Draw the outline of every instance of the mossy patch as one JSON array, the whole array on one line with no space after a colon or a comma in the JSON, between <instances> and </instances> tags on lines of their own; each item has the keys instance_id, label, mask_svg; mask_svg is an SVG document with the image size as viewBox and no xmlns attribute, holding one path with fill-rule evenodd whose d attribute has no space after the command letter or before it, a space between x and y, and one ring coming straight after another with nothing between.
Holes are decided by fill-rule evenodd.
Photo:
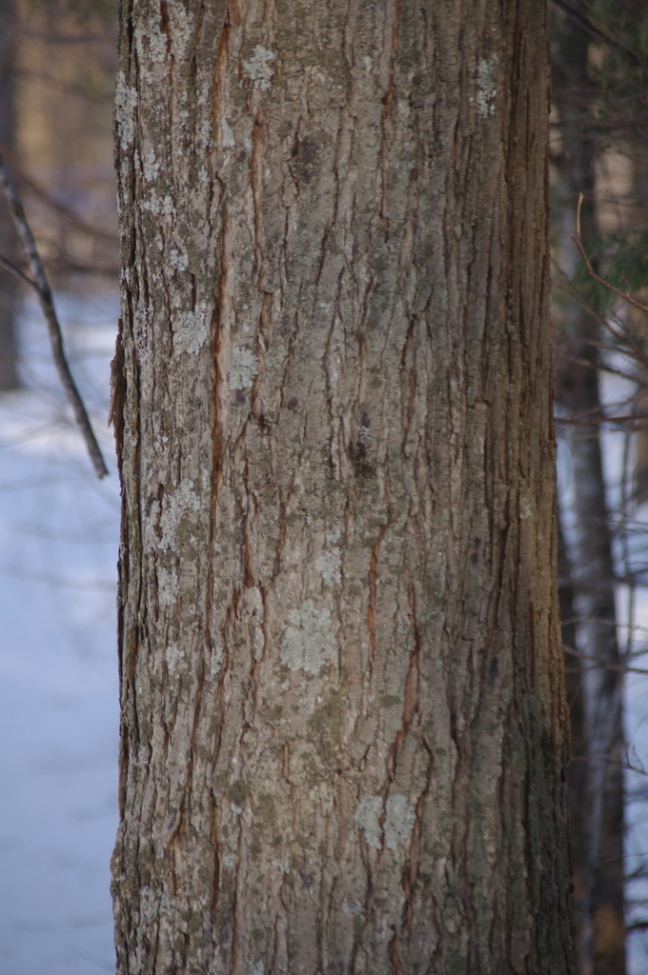
<instances>
[{"instance_id":1,"label":"mossy patch","mask_svg":"<svg viewBox=\"0 0 648 975\"><path fill-rule=\"evenodd\" d=\"M244 806L245 802L249 795L249 789L247 785L244 781L239 779L231 785L228 791L228 797L229 801L240 807Z\"/></svg>"},{"instance_id":2,"label":"mossy patch","mask_svg":"<svg viewBox=\"0 0 648 975\"><path fill-rule=\"evenodd\" d=\"M339 730L341 707L341 697L339 691L332 690L322 705L315 710L308 720L309 736L319 755L325 762L329 762L333 751L339 740Z\"/></svg>"},{"instance_id":3,"label":"mossy patch","mask_svg":"<svg viewBox=\"0 0 648 975\"><path fill-rule=\"evenodd\" d=\"M255 819L259 821L265 826L269 826L275 823L277 818L275 798L270 794L266 793L260 795L257 799L255 806Z\"/></svg>"}]
</instances>

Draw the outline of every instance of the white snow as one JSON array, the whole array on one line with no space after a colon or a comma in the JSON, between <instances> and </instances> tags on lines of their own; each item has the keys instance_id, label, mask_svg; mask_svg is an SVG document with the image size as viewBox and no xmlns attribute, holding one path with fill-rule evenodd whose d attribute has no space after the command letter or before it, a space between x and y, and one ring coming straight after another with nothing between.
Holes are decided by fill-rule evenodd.
<instances>
[{"instance_id":1,"label":"white snow","mask_svg":"<svg viewBox=\"0 0 648 975\"><path fill-rule=\"evenodd\" d=\"M51 364L44 323L35 304L26 306L22 324L23 372L27 389L0 396L0 782L0 973L8 975L65 975L115 972L109 878L109 863L117 822L118 683L117 678L115 600L119 491L110 432L106 429L109 363L113 353L118 303L114 295L78 301L59 294L57 304L64 320L72 367L90 409L112 475L101 483L96 480Z\"/></svg>"}]
</instances>

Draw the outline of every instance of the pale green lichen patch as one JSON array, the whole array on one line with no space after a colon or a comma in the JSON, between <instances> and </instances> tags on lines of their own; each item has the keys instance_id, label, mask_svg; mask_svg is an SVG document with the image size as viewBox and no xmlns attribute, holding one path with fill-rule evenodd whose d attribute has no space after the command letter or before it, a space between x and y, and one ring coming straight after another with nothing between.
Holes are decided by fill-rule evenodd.
<instances>
[{"instance_id":1,"label":"pale green lichen patch","mask_svg":"<svg viewBox=\"0 0 648 975\"><path fill-rule=\"evenodd\" d=\"M158 178L160 174L161 165L159 160L157 160L154 150L150 149L147 153L143 154L142 159L142 164L144 172L144 178L146 182L155 182Z\"/></svg>"},{"instance_id":2,"label":"pale green lichen patch","mask_svg":"<svg viewBox=\"0 0 648 975\"><path fill-rule=\"evenodd\" d=\"M303 669L310 673L317 675L325 664L333 660L335 652L335 641L332 629L330 612L327 608L319 610L311 600L306 600L300 608L289 612L289 619L291 624L285 631L282 642L282 661L292 670Z\"/></svg>"},{"instance_id":3,"label":"pale green lichen patch","mask_svg":"<svg viewBox=\"0 0 648 975\"><path fill-rule=\"evenodd\" d=\"M323 553L316 559L315 566L322 575L323 580L327 586L332 586L340 583L341 579L341 559L339 550L333 549L332 551Z\"/></svg>"},{"instance_id":4,"label":"pale green lichen patch","mask_svg":"<svg viewBox=\"0 0 648 975\"><path fill-rule=\"evenodd\" d=\"M122 150L126 151L134 141L135 131L136 113L138 102L138 91L127 83L124 73L120 71L117 80L115 99L115 119Z\"/></svg>"},{"instance_id":5,"label":"pale green lichen patch","mask_svg":"<svg viewBox=\"0 0 648 975\"><path fill-rule=\"evenodd\" d=\"M273 70L272 63L276 58L275 54L260 45L257 45L250 60L243 63L244 70L253 83L255 87L261 90L269 90L273 75Z\"/></svg>"},{"instance_id":6,"label":"pale green lichen patch","mask_svg":"<svg viewBox=\"0 0 648 975\"><path fill-rule=\"evenodd\" d=\"M498 55L494 55L488 59L483 58L478 61L477 68L477 83L478 87L477 100L477 110L480 116L485 118L493 115L495 108L495 101L497 93L496 83L493 76L495 67L499 60Z\"/></svg>"},{"instance_id":7,"label":"pale green lichen patch","mask_svg":"<svg viewBox=\"0 0 648 975\"><path fill-rule=\"evenodd\" d=\"M389 850L395 851L401 843L405 842L411 834L415 820L415 814L407 798L402 795L391 795L383 806L383 800L378 796L363 800L359 805L355 815L355 821L364 833L367 844L376 849L380 849L383 841Z\"/></svg>"},{"instance_id":8,"label":"pale green lichen patch","mask_svg":"<svg viewBox=\"0 0 648 975\"><path fill-rule=\"evenodd\" d=\"M386 814L384 826L385 842L389 850L396 850L399 844L406 841L411 834L415 820L415 814L407 798L402 795L392 795L386 801Z\"/></svg>"},{"instance_id":9,"label":"pale green lichen patch","mask_svg":"<svg viewBox=\"0 0 648 975\"><path fill-rule=\"evenodd\" d=\"M194 515L200 510L201 504L200 496L193 490L191 480L183 479L179 484L175 492L165 495L162 502L160 517L160 526L161 536L158 546L160 550L175 550L177 546L177 537L181 522L184 517Z\"/></svg>"},{"instance_id":10,"label":"pale green lichen patch","mask_svg":"<svg viewBox=\"0 0 648 975\"><path fill-rule=\"evenodd\" d=\"M141 205L142 209L157 216L172 216L175 211L173 198L169 195L159 196L152 194L149 199L143 201Z\"/></svg>"},{"instance_id":11,"label":"pale green lichen patch","mask_svg":"<svg viewBox=\"0 0 648 975\"><path fill-rule=\"evenodd\" d=\"M164 65L167 58L167 38L156 21L151 19L151 23L147 23L145 28L139 27L134 31L135 44L140 63L152 67L157 64Z\"/></svg>"},{"instance_id":12,"label":"pale green lichen patch","mask_svg":"<svg viewBox=\"0 0 648 975\"><path fill-rule=\"evenodd\" d=\"M209 333L207 314L207 304L200 301L194 311L187 311L179 314L174 323L174 351L187 354L196 355L206 343Z\"/></svg>"},{"instance_id":13,"label":"pale green lichen patch","mask_svg":"<svg viewBox=\"0 0 648 975\"><path fill-rule=\"evenodd\" d=\"M220 644L212 641L212 653L209 668L209 676L212 680L220 672L223 659L223 650Z\"/></svg>"},{"instance_id":14,"label":"pale green lichen patch","mask_svg":"<svg viewBox=\"0 0 648 975\"><path fill-rule=\"evenodd\" d=\"M381 845L382 831L380 821L383 811L383 800L379 797L373 797L360 802L355 815L355 821L364 833L367 844L376 849L380 849Z\"/></svg>"},{"instance_id":15,"label":"pale green lichen patch","mask_svg":"<svg viewBox=\"0 0 648 975\"><path fill-rule=\"evenodd\" d=\"M165 649L165 659L169 673L172 674L176 671L182 662L185 656L184 652L180 649L177 643L169 643Z\"/></svg>"},{"instance_id":16,"label":"pale green lichen patch","mask_svg":"<svg viewBox=\"0 0 648 975\"><path fill-rule=\"evenodd\" d=\"M360 443L365 450L368 451L372 445L373 437L371 427L363 424L359 429L358 438Z\"/></svg>"},{"instance_id":17,"label":"pale green lichen patch","mask_svg":"<svg viewBox=\"0 0 648 975\"><path fill-rule=\"evenodd\" d=\"M246 348L238 348L233 351L229 374L229 385L231 389L247 390L251 388L258 372L258 362L257 358L253 352Z\"/></svg>"},{"instance_id":18,"label":"pale green lichen patch","mask_svg":"<svg viewBox=\"0 0 648 975\"><path fill-rule=\"evenodd\" d=\"M167 569L163 567L157 567L158 597L160 606L165 607L173 605L179 597L179 586L177 573L172 569Z\"/></svg>"},{"instance_id":19,"label":"pale green lichen patch","mask_svg":"<svg viewBox=\"0 0 648 975\"><path fill-rule=\"evenodd\" d=\"M522 498L520 505L520 514L519 516L521 520L526 520L531 519L533 514L530 502L527 498Z\"/></svg>"},{"instance_id":20,"label":"pale green lichen patch","mask_svg":"<svg viewBox=\"0 0 648 975\"><path fill-rule=\"evenodd\" d=\"M349 903L345 901L342 905L342 910L344 914L360 915L364 912L362 906L359 902Z\"/></svg>"},{"instance_id":21,"label":"pale green lichen patch","mask_svg":"<svg viewBox=\"0 0 648 975\"><path fill-rule=\"evenodd\" d=\"M179 271L185 271L188 267L188 257L186 253L181 253L176 249L172 249L169 255L169 265L173 268Z\"/></svg>"},{"instance_id":22,"label":"pale green lichen patch","mask_svg":"<svg viewBox=\"0 0 648 975\"><path fill-rule=\"evenodd\" d=\"M223 117L220 122L221 132L221 144L223 148L231 148L235 147L235 139L233 131L226 117Z\"/></svg>"}]
</instances>

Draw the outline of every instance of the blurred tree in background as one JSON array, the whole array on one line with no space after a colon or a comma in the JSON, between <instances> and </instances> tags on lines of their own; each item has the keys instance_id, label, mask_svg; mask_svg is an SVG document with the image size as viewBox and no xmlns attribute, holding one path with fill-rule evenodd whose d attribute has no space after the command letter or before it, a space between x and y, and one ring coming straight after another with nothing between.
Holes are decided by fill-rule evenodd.
<instances>
[{"instance_id":1,"label":"blurred tree in background","mask_svg":"<svg viewBox=\"0 0 648 975\"><path fill-rule=\"evenodd\" d=\"M0 143L8 153L15 153L15 55L16 51L15 12L14 0L0 0ZM19 295L19 289L16 279L5 272L0 280L0 391L12 390L18 385L17 364L17 350L15 320ZM0 212L0 252L15 263L15 243L12 225L6 207L1 207Z\"/></svg>"},{"instance_id":2,"label":"blurred tree in background","mask_svg":"<svg viewBox=\"0 0 648 975\"><path fill-rule=\"evenodd\" d=\"M0 149L12 169L53 285L87 293L115 286L117 275L117 237L111 124L116 56L116 5L110 0L0 0ZM3 270L0 274L0 391L15 388L19 381L17 361L18 347L15 324L23 295L15 278ZM22 263L5 206L0 207L0 253L21 267Z\"/></svg>"},{"instance_id":3,"label":"blurred tree in background","mask_svg":"<svg viewBox=\"0 0 648 975\"><path fill-rule=\"evenodd\" d=\"M576 232L591 262L591 269L621 290L639 293L646 284L648 108L648 9L639 0L577 2L555 2L552 20L553 170L553 223L555 260L554 319L556 326L556 392L558 416L569 450L564 455L568 470L569 494L563 492L561 519L567 528L568 544L562 547L559 574L573 734L573 758L570 773L571 840L580 972L584 975L621 975L625 972L624 823L624 766L628 760L623 730L623 682L633 649L631 618L627 645L619 649L618 586L641 582L629 564L629 537L639 526L630 524L633 474L636 487L634 502L645 499L641 459L645 449L645 415L646 318L611 290L594 280L573 239ZM608 456L619 456L616 483L605 483L601 433L612 426L626 439L620 451L607 443ZM600 376L615 372L626 380L626 402L610 403Z\"/></svg>"}]
</instances>

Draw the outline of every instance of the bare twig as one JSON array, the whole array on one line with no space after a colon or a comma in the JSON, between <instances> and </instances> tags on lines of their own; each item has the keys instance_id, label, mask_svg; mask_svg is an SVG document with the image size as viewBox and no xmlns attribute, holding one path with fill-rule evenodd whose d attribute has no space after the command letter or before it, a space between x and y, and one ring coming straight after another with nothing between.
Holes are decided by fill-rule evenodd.
<instances>
[{"instance_id":1,"label":"bare twig","mask_svg":"<svg viewBox=\"0 0 648 975\"><path fill-rule=\"evenodd\" d=\"M4 143L0 143L0 154L12 168L13 172L17 173L19 185L26 187L39 199L49 207L86 234L117 244L119 240L118 235L109 231L106 231L87 223L77 214L73 210L56 200L49 191L32 177L28 175L21 166L18 158Z\"/></svg>"},{"instance_id":2,"label":"bare twig","mask_svg":"<svg viewBox=\"0 0 648 975\"><path fill-rule=\"evenodd\" d=\"M571 417L554 416L555 423L567 426L582 426L586 427L599 426L606 424L634 424L638 421L644 420L648 420L648 414L632 414L628 415L593 417L590 419Z\"/></svg>"},{"instance_id":3,"label":"bare twig","mask_svg":"<svg viewBox=\"0 0 648 975\"><path fill-rule=\"evenodd\" d=\"M629 47L611 36L582 13L564 0L552 0L555 4L566 12L572 19L578 23L592 36L601 40L608 45L622 52L631 62L640 67L645 68L644 64L637 54Z\"/></svg>"},{"instance_id":4,"label":"bare twig","mask_svg":"<svg viewBox=\"0 0 648 975\"><path fill-rule=\"evenodd\" d=\"M54 361L60 378L84 439L97 476L101 478L109 473L94 433L85 407L72 376L65 354L62 335L54 304L52 293L19 197L2 156L0 154L0 183L8 204L14 225L21 242L32 280L20 272L21 276L34 288L38 295L42 310L47 322ZM10 265L9 269L13 271L19 270ZM3 267L11 263L3 260Z\"/></svg>"},{"instance_id":5,"label":"bare twig","mask_svg":"<svg viewBox=\"0 0 648 975\"><path fill-rule=\"evenodd\" d=\"M635 307L648 314L648 306L638 301L631 295L618 289L595 273L581 242L580 237L580 213L584 195L580 192L578 200L576 219L576 234L571 235L585 263L587 271L591 278Z\"/></svg>"},{"instance_id":6,"label":"bare twig","mask_svg":"<svg viewBox=\"0 0 648 975\"><path fill-rule=\"evenodd\" d=\"M12 274L31 287L36 288L36 283L10 261L1 255L0 256L0 266Z\"/></svg>"},{"instance_id":7,"label":"bare twig","mask_svg":"<svg viewBox=\"0 0 648 975\"><path fill-rule=\"evenodd\" d=\"M15 27L14 32L30 39L43 40L53 44L73 44L102 43L106 41L106 33L81 33L77 34L71 33L67 34L63 33L56 34L52 32L46 32L32 30L20 27Z\"/></svg>"},{"instance_id":8,"label":"bare twig","mask_svg":"<svg viewBox=\"0 0 648 975\"><path fill-rule=\"evenodd\" d=\"M602 328L610 332L617 341L629 347L628 354L648 372L648 357L639 344L627 330L615 326L609 318L601 316L593 306L573 286L572 282L567 279L565 272L553 262L563 280L564 285L571 299L590 315L598 321ZM577 212L577 229L579 229L581 195ZM609 371L609 368L600 362L596 368ZM583 252L580 242L572 235L572 239L578 243L581 253ZM588 345L595 345L594 340L590 339L586 341ZM602 285L610 287L605 281L601 280ZM626 297L622 292L621 296ZM583 255L587 262L587 257Z\"/></svg>"},{"instance_id":9,"label":"bare twig","mask_svg":"<svg viewBox=\"0 0 648 975\"><path fill-rule=\"evenodd\" d=\"M644 675L648 675L648 669L631 667L623 663L601 662L591 655L580 652L563 644L563 650L565 654L577 658L591 665L585 669L590 669L614 671L626 673L636 673Z\"/></svg>"}]
</instances>

